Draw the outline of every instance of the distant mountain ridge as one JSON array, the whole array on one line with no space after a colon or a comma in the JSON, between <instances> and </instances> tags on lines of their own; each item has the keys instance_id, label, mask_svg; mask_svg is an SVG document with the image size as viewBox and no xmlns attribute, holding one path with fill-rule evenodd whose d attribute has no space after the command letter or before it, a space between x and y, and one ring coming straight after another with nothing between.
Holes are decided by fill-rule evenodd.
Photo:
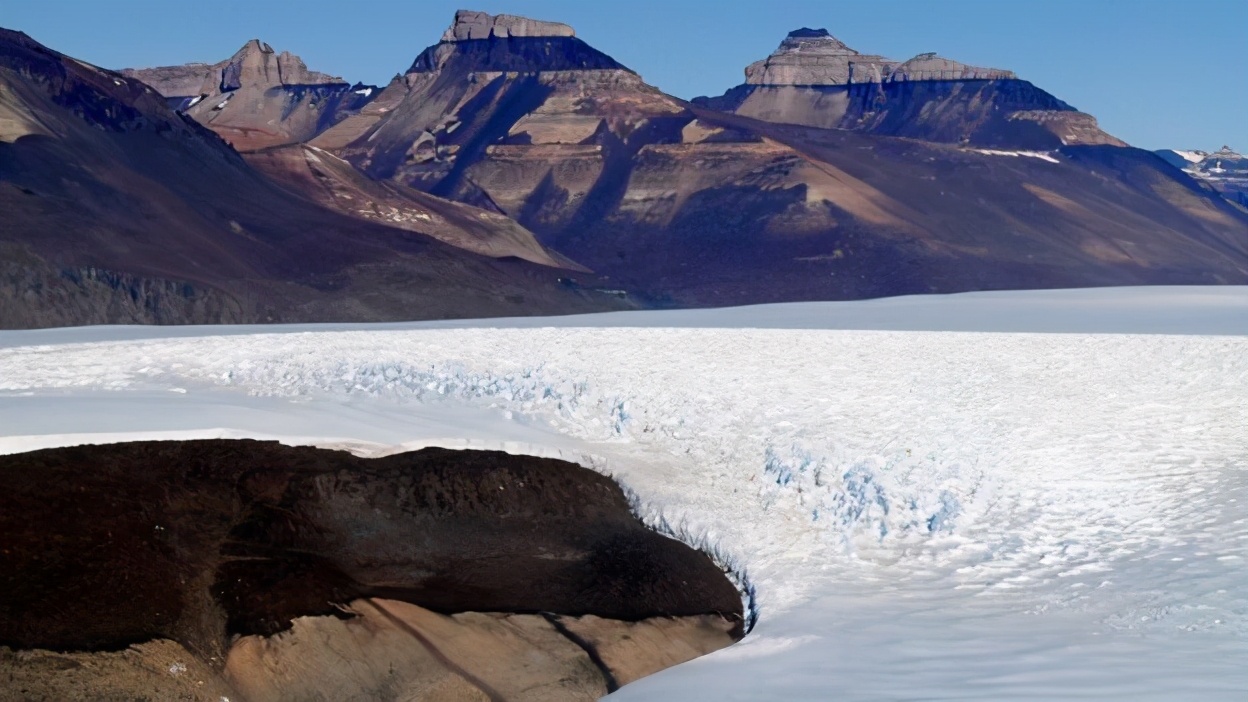
<instances>
[{"instance_id":1,"label":"distant mountain ridge","mask_svg":"<svg viewBox=\"0 0 1248 702\"><path fill-rule=\"evenodd\" d=\"M824 128L837 128L936 141L994 147L1045 149L1078 144L1126 144L1100 130L1092 116L1084 114L1007 70L972 66L928 52L902 62L858 52L832 36L826 29L801 28L790 33L772 55L745 68L746 82L718 97L697 97L692 102L709 108L776 122Z\"/></svg>"},{"instance_id":2,"label":"distant mountain ridge","mask_svg":"<svg viewBox=\"0 0 1248 702\"><path fill-rule=\"evenodd\" d=\"M1248 274L1244 218L1167 176L1151 154L1114 145L1062 146L1060 137L1031 120L1013 119L984 147L942 144L938 133L927 143L861 133L786 125L708 109L664 94L634 72L576 38L565 25L533 23L513 32L512 20L459 13L451 27L367 107L312 140L370 174L504 214L536 233L543 244L608 277L647 304L686 306L855 297L990 288L1239 280ZM887 66L887 83L860 84L874 91L890 85L907 104L897 121L923 125L912 113L964 114L977 108L985 88L1000 106L1017 90L1015 104L1049 120L1078 114L1059 100L997 69L979 69L925 55ZM836 42L823 31L800 30L785 51L810 53L809 45ZM956 71L974 91L931 71ZM934 87L944 107L936 110L923 92ZM763 80L779 63L754 70ZM844 66L821 62L818 70L840 71Z\"/></svg>"},{"instance_id":3,"label":"distant mountain ridge","mask_svg":"<svg viewBox=\"0 0 1248 702\"><path fill-rule=\"evenodd\" d=\"M1096 129L1095 120L1004 69L971 66L928 53L903 62L857 53L823 30L796 29L771 57L750 66L745 84L722 98L686 101L667 95L560 23L461 10L439 40L383 88L351 86L254 40L223 62L133 71L170 91L186 91L200 75L197 96L165 95L134 78L60 58L48 64L90 79L95 91L63 90L48 80L31 93L30 70L18 59L0 91L0 203L14 213L0 233L40 259L106 273L75 274L78 286L133 274L136 300L155 271L174 288L184 282L225 295L240 319L392 319L647 307L691 307L976 290L1116 285L1248 283L1248 213L1150 153L1129 147ZM211 157L139 145L132 135L110 144L72 120L128 136L163 121ZM106 194L141 176L158 183L125 202L114 195L74 196L64 184L84 166ZM60 249L43 248L42 230L79 237ZM135 320L176 321L192 313L180 307ZM11 301L39 284L22 278ZM161 249L156 232L180 232Z\"/></svg>"},{"instance_id":4,"label":"distant mountain ridge","mask_svg":"<svg viewBox=\"0 0 1248 702\"><path fill-rule=\"evenodd\" d=\"M287 51L277 52L267 43L253 38L229 58L212 65L199 63L143 69L122 69L122 74L149 84L170 101L170 106L186 113L220 134L240 151L304 142L362 108L376 91L375 86L352 85L337 77L308 69L303 60Z\"/></svg>"},{"instance_id":5,"label":"distant mountain ridge","mask_svg":"<svg viewBox=\"0 0 1248 702\"><path fill-rule=\"evenodd\" d=\"M1216 152L1173 150L1175 149L1160 150L1155 152L1168 162L1197 179L1208 184L1231 201L1248 209L1248 158L1225 145Z\"/></svg>"}]
</instances>

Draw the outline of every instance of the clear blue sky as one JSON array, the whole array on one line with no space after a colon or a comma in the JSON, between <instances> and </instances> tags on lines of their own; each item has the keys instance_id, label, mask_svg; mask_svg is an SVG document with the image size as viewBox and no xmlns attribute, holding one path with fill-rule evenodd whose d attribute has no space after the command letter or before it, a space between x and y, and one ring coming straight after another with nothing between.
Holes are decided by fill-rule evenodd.
<instances>
[{"instance_id":1,"label":"clear blue sky","mask_svg":"<svg viewBox=\"0 0 1248 702\"><path fill-rule=\"evenodd\" d=\"M0 0L0 26L21 30L58 51L109 68L220 61L254 36L304 57L310 68L357 81L382 84L406 68L423 48L437 41L458 7L571 23L581 38L635 70L649 82L680 98L717 94L742 81L742 68L770 53L788 31L803 26L824 27L857 50L901 60L929 50L969 63L1009 69L1099 119L1104 129L1140 147L1216 149L1225 143L1248 152L1248 0L692 0L388 0L345 2L313 0Z\"/></svg>"}]
</instances>

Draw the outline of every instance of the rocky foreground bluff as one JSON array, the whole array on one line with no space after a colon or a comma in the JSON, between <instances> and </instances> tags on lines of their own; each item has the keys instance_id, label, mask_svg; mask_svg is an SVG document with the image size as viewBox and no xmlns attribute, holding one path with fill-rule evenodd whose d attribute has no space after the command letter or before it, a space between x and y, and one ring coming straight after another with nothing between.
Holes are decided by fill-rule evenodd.
<instances>
[{"instance_id":1,"label":"rocky foreground bluff","mask_svg":"<svg viewBox=\"0 0 1248 702\"><path fill-rule=\"evenodd\" d=\"M500 453L434 449L367 460L339 452L248 441L149 442L56 449L0 457L0 525L5 535L0 586L0 700L157 699L271 701L321 699L416 700L594 700L636 678L731 644L743 634L742 596L711 558L640 524L619 486L600 474L566 462Z\"/></svg>"}]
</instances>

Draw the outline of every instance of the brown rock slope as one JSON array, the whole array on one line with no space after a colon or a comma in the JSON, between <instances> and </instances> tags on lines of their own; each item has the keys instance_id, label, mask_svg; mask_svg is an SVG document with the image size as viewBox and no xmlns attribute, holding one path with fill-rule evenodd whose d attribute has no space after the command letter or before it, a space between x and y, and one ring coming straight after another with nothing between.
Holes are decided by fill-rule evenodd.
<instances>
[{"instance_id":1,"label":"brown rock slope","mask_svg":"<svg viewBox=\"0 0 1248 702\"><path fill-rule=\"evenodd\" d=\"M1004 144L988 149L766 122L698 107L664 95L609 57L562 30L543 37L497 29L478 37L460 15L440 43L422 52L408 72L359 113L321 134L312 143L335 152L368 173L504 213L538 235L539 240L656 305L720 305L992 289L1148 284L1248 282L1248 217L1205 189L1199 188L1147 152L1108 145L1068 146L1037 151L1003 131ZM955 70L962 76L999 74L926 56L907 63L900 90L923 89L932 71ZM977 98L960 90L948 104L974 104ZM906 97L906 109L924 110Z\"/></svg>"},{"instance_id":2,"label":"brown rock slope","mask_svg":"<svg viewBox=\"0 0 1248 702\"><path fill-rule=\"evenodd\" d=\"M512 259L492 260L445 244L411 226L405 229L335 213L262 177L212 133L167 108L162 97L142 83L53 52L20 33L0 30L0 220L0 328L91 323L198 323L276 321L384 320L570 312L603 309L619 304L609 297L580 294L559 283L563 271ZM507 226L503 238L516 238L516 227ZM530 259L543 259L530 245Z\"/></svg>"},{"instance_id":3,"label":"brown rock slope","mask_svg":"<svg viewBox=\"0 0 1248 702\"><path fill-rule=\"evenodd\" d=\"M191 441L66 448L0 457L0 528L6 536L0 559L0 640L0 670L19 699L83 699L142 690L155 679L174 693L184 687L251 700L332 699L591 699L645 674L726 645L741 634L742 604L736 590L710 558L641 526L618 486L601 475L565 462L496 453L433 449L369 460L338 452L249 441Z\"/></svg>"},{"instance_id":4,"label":"brown rock slope","mask_svg":"<svg viewBox=\"0 0 1248 702\"><path fill-rule=\"evenodd\" d=\"M314 146L293 145L248 152L244 158L254 168L285 187L324 206L360 219L428 235L456 247L494 258L513 257L548 266L586 272L584 268L539 244L533 233L504 215L431 195L422 191L390 181L382 181L370 178L336 155Z\"/></svg>"}]
</instances>

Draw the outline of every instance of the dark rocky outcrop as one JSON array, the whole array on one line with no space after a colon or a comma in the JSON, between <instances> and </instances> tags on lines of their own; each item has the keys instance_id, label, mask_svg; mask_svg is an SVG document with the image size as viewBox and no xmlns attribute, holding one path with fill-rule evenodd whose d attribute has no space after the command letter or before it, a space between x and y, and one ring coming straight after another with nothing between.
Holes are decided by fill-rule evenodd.
<instances>
[{"instance_id":1,"label":"dark rocky outcrop","mask_svg":"<svg viewBox=\"0 0 1248 702\"><path fill-rule=\"evenodd\" d=\"M1007 70L971 66L928 52L901 62L854 51L824 30L802 29L790 33L771 56L745 68L746 82L716 98L696 98L694 102L705 107L774 122L824 128L850 129L878 134L1002 148L1050 149L1069 144L1124 144L1099 129L1094 118L1075 109Z\"/></svg>"},{"instance_id":2,"label":"dark rocky outcrop","mask_svg":"<svg viewBox=\"0 0 1248 702\"><path fill-rule=\"evenodd\" d=\"M376 459L360 459L343 452L284 446L270 442L208 440L181 442L149 442L56 449L0 457L0 530L6 535L0 570L0 645L16 648L110 652L156 640L174 641L207 668L224 673L239 686L264 692L252 699L291 699L272 667L289 657L320 663L314 675L337 685L370 656L384 654L365 642L387 629L414 647L405 675L427 676L504 663L485 654L472 658L473 645L547 648L562 646L574 664L589 672L589 687L615 685L612 673L599 677L596 646L620 646L632 623L656 619L633 633L684 644L640 657L607 652L628 680L633 666L649 671L724 645L742 632L742 605L739 593L710 558L644 527L630 512L624 493L607 477L562 461L489 452L430 449ZM315 623L309 616L361 619L358 624ZM455 615L466 611L544 615L510 620L504 615ZM0 658L0 669L30 672L27 665ZM261 639L292 628L294 632L271 641Z\"/></svg>"},{"instance_id":3,"label":"dark rocky outcrop","mask_svg":"<svg viewBox=\"0 0 1248 702\"><path fill-rule=\"evenodd\" d=\"M335 614L336 606L364 596L409 601L438 612L491 611L593 615L625 620L718 613L741 622L741 598L721 570L702 554L645 528L631 513L623 492L608 478L567 462L491 452L430 449L376 459L358 459L347 453L250 441L145 442L46 450L0 457L0 521L6 542L0 579L0 644L26 648L111 649L155 638L172 638L198 651L221 651L232 634L277 634L299 616Z\"/></svg>"}]
</instances>

